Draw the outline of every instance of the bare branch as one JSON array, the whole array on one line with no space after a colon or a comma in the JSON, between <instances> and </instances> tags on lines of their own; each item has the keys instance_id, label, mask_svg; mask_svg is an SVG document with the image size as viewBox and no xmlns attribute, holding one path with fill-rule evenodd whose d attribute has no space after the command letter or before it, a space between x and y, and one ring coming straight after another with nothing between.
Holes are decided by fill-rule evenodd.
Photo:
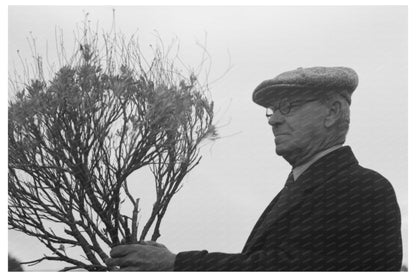
<instances>
[{"instance_id":1,"label":"bare branch","mask_svg":"<svg viewBox=\"0 0 416 277\"><path fill-rule=\"evenodd\" d=\"M122 34L110 33L100 36L90 28L87 17L75 40L76 52L68 56L64 48L62 31L56 30L56 43L59 59L59 71L49 69L52 74L44 74L46 69L36 47L36 39L30 39L35 64L28 65L21 56L26 81L23 86L16 80L12 87L16 89L14 99L9 102L8 133L9 168L9 199L8 222L10 228L35 237L54 254L26 263L33 265L45 260L62 261L72 264L65 271L81 268L93 271L107 270L104 260L109 256L104 249L126 242L138 242L139 197L131 192L127 179L132 173L142 168L149 168L153 174L156 197L149 219L144 223L139 239L144 240L153 225L152 241L160 237L161 223L169 204L182 185L184 177L198 164L201 158L199 151L202 141L217 136L213 122L213 103L208 97L208 87L200 83L197 73L203 71L200 64L196 73L185 67L185 73L175 65L181 62L178 52L174 53L175 41L165 46L158 33L159 45L153 47L153 58L145 57L135 36L126 39ZM66 252L66 247L79 247L88 263L68 256ZM204 47L203 62L210 62L209 55ZM123 214L123 207L132 208L127 214ZM130 200L125 203L123 198Z\"/></svg>"}]
</instances>

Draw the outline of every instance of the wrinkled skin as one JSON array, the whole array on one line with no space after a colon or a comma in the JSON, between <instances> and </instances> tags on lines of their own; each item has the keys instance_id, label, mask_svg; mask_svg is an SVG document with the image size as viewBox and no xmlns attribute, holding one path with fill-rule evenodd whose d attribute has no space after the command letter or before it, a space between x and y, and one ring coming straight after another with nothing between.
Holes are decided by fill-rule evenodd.
<instances>
[{"instance_id":1,"label":"wrinkled skin","mask_svg":"<svg viewBox=\"0 0 416 277\"><path fill-rule=\"evenodd\" d=\"M293 107L289 114L283 116L277 109L269 119L269 123L272 127L273 135L274 133L275 150L276 154L286 159L293 167L298 166L306 162L317 153L338 143L331 135L331 130L339 116L339 103L331 106L325 105L318 101L314 101Z\"/></svg>"},{"instance_id":2,"label":"wrinkled skin","mask_svg":"<svg viewBox=\"0 0 416 277\"><path fill-rule=\"evenodd\" d=\"M171 253L164 245L151 241L134 244L129 244L116 246L110 251L111 258L106 260L106 264L110 267L118 266L120 271L173 271L176 254Z\"/></svg>"}]
</instances>

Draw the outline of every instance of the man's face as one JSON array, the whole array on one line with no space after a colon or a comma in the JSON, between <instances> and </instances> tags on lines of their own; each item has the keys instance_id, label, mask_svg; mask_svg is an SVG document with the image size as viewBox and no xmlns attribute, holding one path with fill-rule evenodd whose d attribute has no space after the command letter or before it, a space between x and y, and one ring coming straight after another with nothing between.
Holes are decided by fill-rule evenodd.
<instances>
[{"instance_id":1,"label":"man's face","mask_svg":"<svg viewBox=\"0 0 416 277\"><path fill-rule=\"evenodd\" d=\"M275 102L272 108L273 112L269 118L269 123L272 127L275 144L275 150L278 155L282 156L292 164L301 158L315 152L325 140L326 130L324 124L325 117L328 111L327 107L316 98L314 99L291 98L284 100L279 100ZM288 107L288 102L290 111L286 114L281 114L287 112L284 107ZM280 109L278 108L280 104Z\"/></svg>"}]
</instances>

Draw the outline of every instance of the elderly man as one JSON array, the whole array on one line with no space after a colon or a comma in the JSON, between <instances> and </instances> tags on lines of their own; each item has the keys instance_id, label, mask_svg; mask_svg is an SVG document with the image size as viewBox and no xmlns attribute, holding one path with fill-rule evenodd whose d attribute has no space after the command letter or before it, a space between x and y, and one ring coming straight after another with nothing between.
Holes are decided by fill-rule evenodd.
<instances>
[{"instance_id":1,"label":"elderly man","mask_svg":"<svg viewBox=\"0 0 416 277\"><path fill-rule=\"evenodd\" d=\"M358 83L358 76L352 69L341 67L316 67L312 68L301 68L281 74L260 84L253 93L253 101L267 109L266 115L273 131L276 153L290 163L293 168L284 187L264 211L250 235L241 253L210 253L206 251L191 251L174 254L161 244L146 242L139 244L118 246L112 249L108 265L119 266L121 270L233 271L393 271L400 270L402 259L401 222L400 212L394 191L389 181L375 171L360 166L350 147L343 146L349 126L351 96Z\"/></svg>"}]
</instances>

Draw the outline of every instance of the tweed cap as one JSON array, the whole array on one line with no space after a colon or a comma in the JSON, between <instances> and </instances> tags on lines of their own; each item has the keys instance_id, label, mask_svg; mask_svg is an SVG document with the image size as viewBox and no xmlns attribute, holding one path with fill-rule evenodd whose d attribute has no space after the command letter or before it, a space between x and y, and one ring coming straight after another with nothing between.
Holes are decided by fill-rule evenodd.
<instances>
[{"instance_id":1,"label":"tweed cap","mask_svg":"<svg viewBox=\"0 0 416 277\"><path fill-rule=\"evenodd\" d=\"M294 95L302 93L316 93L327 92L340 93L351 103L351 96L358 84L358 75L353 69L345 67L312 67L310 68L301 68L283 73L272 79L266 80L256 87L253 93L253 101L261 106L268 107L272 102L288 95Z\"/></svg>"}]
</instances>

